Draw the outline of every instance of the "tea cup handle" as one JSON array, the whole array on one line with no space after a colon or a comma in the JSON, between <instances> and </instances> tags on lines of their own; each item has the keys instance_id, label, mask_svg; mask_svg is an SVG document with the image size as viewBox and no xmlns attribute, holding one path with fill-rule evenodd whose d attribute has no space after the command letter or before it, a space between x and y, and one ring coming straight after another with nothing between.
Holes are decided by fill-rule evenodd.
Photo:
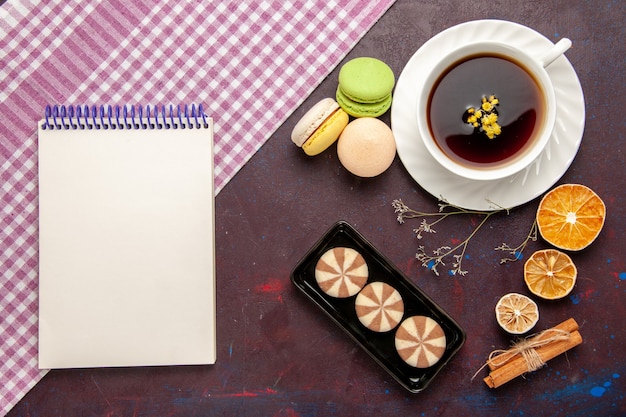
<instances>
[{"instance_id":1,"label":"tea cup handle","mask_svg":"<svg viewBox=\"0 0 626 417\"><path fill-rule=\"evenodd\" d=\"M567 38L562 38L547 52L538 59L540 63L544 68L548 66L572 46L571 40Z\"/></svg>"}]
</instances>

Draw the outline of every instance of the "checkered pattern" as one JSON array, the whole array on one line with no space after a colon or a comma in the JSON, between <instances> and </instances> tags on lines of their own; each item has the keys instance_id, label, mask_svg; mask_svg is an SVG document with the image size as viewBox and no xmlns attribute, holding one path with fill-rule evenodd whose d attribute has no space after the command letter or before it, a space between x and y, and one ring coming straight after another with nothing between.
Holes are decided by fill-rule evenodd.
<instances>
[{"instance_id":1,"label":"checkered pattern","mask_svg":"<svg viewBox=\"0 0 626 417\"><path fill-rule=\"evenodd\" d=\"M4 415L45 373L37 369L37 239L38 235L36 123L43 115L46 104L158 104L201 103L215 122L215 185L217 193L337 64L395 0L265 1L258 0L201 2L178 1L147 2L115 0L104 2L82 0L34 2L10 0L0 7L0 123L1 207L0 222L0 415Z\"/></svg>"}]
</instances>

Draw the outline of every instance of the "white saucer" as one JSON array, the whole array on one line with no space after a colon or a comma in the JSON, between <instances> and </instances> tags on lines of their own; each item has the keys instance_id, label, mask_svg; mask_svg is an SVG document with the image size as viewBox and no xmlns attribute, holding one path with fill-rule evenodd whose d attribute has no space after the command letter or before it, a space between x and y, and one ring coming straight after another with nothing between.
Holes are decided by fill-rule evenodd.
<instances>
[{"instance_id":1,"label":"white saucer","mask_svg":"<svg viewBox=\"0 0 626 417\"><path fill-rule=\"evenodd\" d=\"M527 51L530 55L539 54L554 44L541 34L527 27L512 22L496 20L480 20L465 23L449 28L430 39L412 56L398 78L391 109L391 125L396 140L398 155L409 173L421 187L438 199L444 199L450 203L467 209L488 211L500 208L512 208L530 201L543 193L558 181L570 166L579 148L584 128L585 108L582 87L574 69L565 56L561 56L546 69L552 79L558 104L555 129L545 150L531 166L519 173L503 179L490 181L474 181L452 174L435 161L428 152L419 135L416 118L417 95L423 84L423 76L445 52L466 42L482 40L497 40L515 45Z\"/></svg>"}]
</instances>

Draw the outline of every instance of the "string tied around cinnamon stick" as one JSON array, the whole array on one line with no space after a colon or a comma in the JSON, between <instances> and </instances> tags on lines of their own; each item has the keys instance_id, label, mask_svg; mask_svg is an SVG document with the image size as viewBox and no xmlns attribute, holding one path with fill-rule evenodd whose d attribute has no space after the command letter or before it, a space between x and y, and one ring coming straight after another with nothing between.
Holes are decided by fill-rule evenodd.
<instances>
[{"instance_id":1,"label":"string tied around cinnamon stick","mask_svg":"<svg viewBox=\"0 0 626 417\"><path fill-rule=\"evenodd\" d=\"M500 367L506 364L517 355L521 355L526 362L528 371L532 372L542 367L546 364L537 353L536 349L543 346L559 341L567 340L570 336L570 332L559 329L551 328L543 331L537 334L521 340L513 344L511 348L507 350L500 349L492 351L486 364L490 363L496 367Z\"/></svg>"},{"instance_id":2,"label":"string tied around cinnamon stick","mask_svg":"<svg viewBox=\"0 0 626 417\"><path fill-rule=\"evenodd\" d=\"M486 363L473 375L472 380L476 377L481 370L488 366L491 371L484 381L490 388L496 388L518 376L534 371L542 367L551 359L582 343L582 338L579 331L579 327L574 319L570 318L556 326L516 342L508 350L495 350L491 352Z\"/></svg>"}]
</instances>

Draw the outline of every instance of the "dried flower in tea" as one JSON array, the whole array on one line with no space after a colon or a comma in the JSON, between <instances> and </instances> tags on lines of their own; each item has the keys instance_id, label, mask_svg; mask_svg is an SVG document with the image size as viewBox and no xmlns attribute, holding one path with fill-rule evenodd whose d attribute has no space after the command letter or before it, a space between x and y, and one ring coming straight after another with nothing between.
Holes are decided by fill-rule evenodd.
<instances>
[{"instance_id":1,"label":"dried flower in tea","mask_svg":"<svg viewBox=\"0 0 626 417\"><path fill-rule=\"evenodd\" d=\"M481 100L481 105L478 109L471 107L466 110L463 116L463 120L486 135L489 139L493 139L497 136L501 134L501 127L498 123L498 113L496 107L500 104L498 99L495 95L491 95L488 97L483 96Z\"/></svg>"}]
</instances>

